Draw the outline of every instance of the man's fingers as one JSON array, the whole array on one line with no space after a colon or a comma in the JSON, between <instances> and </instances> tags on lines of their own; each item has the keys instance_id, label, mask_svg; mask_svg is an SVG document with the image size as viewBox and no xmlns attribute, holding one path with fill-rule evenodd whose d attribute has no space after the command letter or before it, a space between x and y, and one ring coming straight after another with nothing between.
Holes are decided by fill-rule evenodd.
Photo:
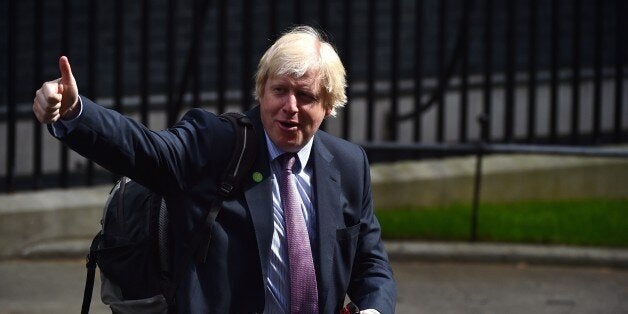
<instances>
[{"instance_id":1,"label":"man's fingers","mask_svg":"<svg viewBox=\"0 0 628 314\"><path fill-rule=\"evenodd\" d=\"M40 123L54 123L60 118L61 100L61 94L56 92L57 81L45 82L40 89L36 92L33 104L33 112Z\"/></svg>"},{"instance_id":2,"label":"man's fingers","mask_svg":"<svg viewBox=\"0 0 628 314\"><path fill-rule=\"evenodd\" d=\"M60 118L59 109L56 109L50 112L43 108L39 105L37 100L36 100L33 105L33 111L35 115L39 122L44 123L54 123Z\"/></svg>"},{"instance_id":3,"label":"man's fingers","mask_svg":"<svg viewBox=\"0 0 628 314\"><path fill-rule=\"evenodd\" d=\"M68 58L65 56L61 56L59 60L59 67L61 75L61 79L60 83L63 84L67 84L74 85L74 79L70 64Z\"/></svg>"},{"instance_id":4,"label":"man's fingers","mask_svg":"<svg viewBox=\"0 0 628 314\"><path fill-rule=\"evenodd\" d=\"M35 104L37 105L44 110L50 112L60 108L61 106L61 98L59 94L53 94L46 96L41 90L36 93Z\"/></svg>"},{"instance_id":5,"label":"man's fingers","mask_svg":"<svg viewBox=\"0 0 628 314\"><path fill-rule=\"evenodd\" d=\"M56 105L61 102L62 98L62 94L59 93L58 90L59 89L57 81L48 82L44 83L40 89L36 93L36 99L39 99L42 105L46 105L47 106L52 105Z\"/></svg>"}]
</instances>

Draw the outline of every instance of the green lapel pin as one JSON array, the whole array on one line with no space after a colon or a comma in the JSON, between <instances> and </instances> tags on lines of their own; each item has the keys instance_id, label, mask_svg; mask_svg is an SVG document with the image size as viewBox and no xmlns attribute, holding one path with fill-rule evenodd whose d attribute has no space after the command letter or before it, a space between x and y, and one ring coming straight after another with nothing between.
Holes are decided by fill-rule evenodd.
<instances>
[{"instance_id":1,"label":"green lapel pin","mask_svg":"<svg viewBox=\"0 0 628 314\"><path fill-rule=\"evenodd\" d=\"M256 182L258 183L262 181L263 179L263 177L261 173L259 172L254 172L252 175L252 179Z\"/></svg>"}]
</instances>

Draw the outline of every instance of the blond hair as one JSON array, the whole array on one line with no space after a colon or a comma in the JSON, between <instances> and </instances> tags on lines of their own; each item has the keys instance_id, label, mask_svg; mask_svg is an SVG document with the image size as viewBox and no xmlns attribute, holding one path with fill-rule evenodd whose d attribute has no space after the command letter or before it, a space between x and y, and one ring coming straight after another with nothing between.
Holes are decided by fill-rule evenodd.
<instances>
[{"instance_id":1,"label":"blond hair","mask_svg":"<svg viewBox=\"0 0 628 314\"><path fill-rule=\"evenodd\" d=\"M333 46L322 38L321 34L313 28L308 26L298 26L283 34L264 54L260 60L255 78L256 83L255 90L255 97L258 101L263 95L265 85L269 77L287 75L297 78L302 77L308 70L316 70L318 74L316 80L321 87L323 106L330 111L331 116L336 116L336 109L344 106L347 100L345 92L346 84L346 75L344 67Z\"/></svg>"}]
</instances>

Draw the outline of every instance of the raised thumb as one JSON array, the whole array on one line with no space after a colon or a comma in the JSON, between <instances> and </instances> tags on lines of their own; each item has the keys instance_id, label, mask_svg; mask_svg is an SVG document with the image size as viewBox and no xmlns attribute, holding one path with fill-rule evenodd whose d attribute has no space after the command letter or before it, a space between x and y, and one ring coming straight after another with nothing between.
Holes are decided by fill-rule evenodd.
<instances>
[{"instance_id":1,"label":"raised thumb","mask_svg":"<svg viewBox=\"0 0 628 314\"><path fill-rule=\"evenodd\" d=\"M59 67L61 75L61 81L60 83L64 85L75 85L75 81L74 78L68 58L65 56L61 56L59 60Z\"/></svg>"}]
</instances>

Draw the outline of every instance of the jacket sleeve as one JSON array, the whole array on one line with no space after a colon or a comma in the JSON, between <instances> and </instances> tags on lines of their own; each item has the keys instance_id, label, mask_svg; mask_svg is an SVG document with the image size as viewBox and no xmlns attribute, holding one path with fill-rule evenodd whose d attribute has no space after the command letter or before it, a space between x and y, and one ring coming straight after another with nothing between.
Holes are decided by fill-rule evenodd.
<instances>
[{"instance_id":1,"label":"jacket sleeve","mask_svg":"<svg viewBox=\"0 0 628 314\"><path fill-rule=\"evenodd\" d=\"M356 256L352 271L350 284L347 292L352 301L361 309L377 309L381 314L394 313L397 293L395 280L381 238L381 229L378 221L374 214L370 177L370 169L366 155L362 149L364 174L363 198L362 202L363 206L360 221L360 231Z\"/></svg>"},{"instance_id":2,"label":"jacket sleeve","mask_svg":"<svg viewBox=\"0 0 628 314\"><path fill-rule=\"evenodd\" d=\"M233 131L229 128L216 116L200 109L192 109L174 127L161 131L153 131L139 123L112 110L99 106L81 95L83 109L74 129L58 138L74 151L100 165L106 169L117 174L127 176L156 191L162 193L181 191L194 184L201 175L213 175L228 158L228 154L210 154L210 152L231 151L229 141L219 139L229 138ZM49 130L54 134L50 125Z\"/></svg>"}]
</instances>

